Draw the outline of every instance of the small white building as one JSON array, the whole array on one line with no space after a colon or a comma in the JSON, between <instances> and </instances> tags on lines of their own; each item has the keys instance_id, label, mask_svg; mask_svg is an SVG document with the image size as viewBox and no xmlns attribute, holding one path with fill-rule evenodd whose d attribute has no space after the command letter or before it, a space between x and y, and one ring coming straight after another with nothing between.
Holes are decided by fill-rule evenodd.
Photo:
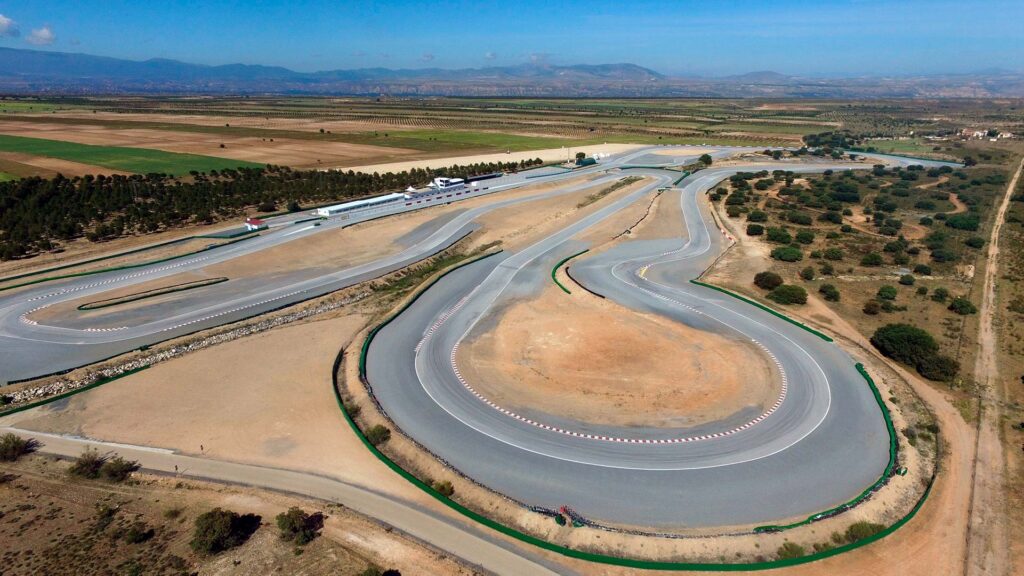
<instances>
[{"instance_id":1,"label":"small white building","mask_svg":"<svg viewBox=\"0 0 1024 576\"><path fill-rule=\"evenodd\" d=\"M256 231L263 230L268 228L268 224L264 221L257 218L251 217L246 219L245 224L246 229L251 232Z\"/></svg>"}]
</instances>

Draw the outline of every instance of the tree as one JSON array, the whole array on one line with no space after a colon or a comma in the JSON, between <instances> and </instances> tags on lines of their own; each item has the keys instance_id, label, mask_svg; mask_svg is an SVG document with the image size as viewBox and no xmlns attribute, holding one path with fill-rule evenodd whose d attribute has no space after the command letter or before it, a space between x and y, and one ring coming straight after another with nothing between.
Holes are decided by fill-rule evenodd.
<instances>
[{"instance_id":1,"label":"tree","mask_svg":"<svg viewBox=\"0 0 1024 576\"><path fill-rule=\"evenodd\" d=\"M813 281L816 274L814 268L809 266L801 270L800 274L801 278L807 281Z\"/></svg>"},{"instance_id":2,"label":"tree","mask_svg":"<svg viewBox=\"0 0 1024 576\"><path fill-rule=\"evenodd\" d=\"M835 247L826 248L823 252L823 257L827 260L838 261L842 260L844 255L842 249Z\"/></svg>"},{"instance_id":3,"label":"tree","mask_svg":"<svg viewBox=\"0 0 1024 576\"><path fill-rule=\"evenodd\" d=\"M773 249L770 254L772 258L787 262L794 262L802 260L803 255L800 249L792 246L784 246Z\"/></svg>"},{"instance_id":4,"label":"tree","mask_svg":"<svg viewBox=\"0 0 1024 576\"><path fill-rule=\"evenodd\" d=\"M977 231L980 226L980 220L977 215L968 213L961 213L947 217L945 224L948 227L961 230L972 231Z\"/></svg>"},{"instance_id":5,"label":"tree","mask_svg":"<svg viewBox=\"0 0 1024 576\"><path fill-rule=\"evenodd\" d=\"M369 428L365 434L367 439L374 447L390 439L391 431L383 425L378 424Z\"/></svg>"},{"instance_id":6,"label":"tree","mask_svg":"<svg viewBox=\"0 0 1024 576\"><path fill-rule=\"evenodd\" d=\"M771 290L783 284L783 280L779 274L769 271L762 271L764 272L757 273L754 278L754 284L759 287L766 290Z\"/></svg>"},{"instance_id":7,"label":"tree","mask_svg":"<svg viewBox=\"0 0 1024 576\"><path fill-rule=\"evenodd\" d=\"M802 230L796 233L795 238L797 242L801 244L808 245L812 243L815 238L815 234L808 230Z\"/></svg>"},{"instance_id":8,"label":"tree","mask_svg":"<svg viewBox=\"0 0 1024 576\"><path fill-rule=\"evenodd\" d=\"M5 433L0 438L0 461L7 462L12 462L17 460L21 457L37 450L39 445L37 441L33 439L26 439L12 433Z\"/></svg>"},{"instance_id":9,"label":"tree","mask_svg":"<svg viewBox=\"0 0 1024 576\"><path fill-rule=\"evenodd\" d=\"M949 290L943 287L938 287L934 289L931 297L933 301L940 302L945 302L949 295Z\"/></svg>"},{"instance_id":10,"label":"tree","mask_svg":"<svg viewBox=\"0 0 1024 576\"><path fill-rule=\"evenodd\" d=\"M910 274L905 274L900 276L899 282L901 285L910 286L914 284L916 280L914 276Z\"/></svg>"},{"instance_id":11,"label":"tree","mask_svg":"<svg viewBox=\"0 0 1024 576\"><path fill-rule=\"evenodd\" d=\"M929 276L933 273L931 267L925 264L916 264L913 270L913 273L925 276Z\"/></svg>"},{"instance_id":12,"label":"tree","mask_svg":"<svg viewBox=\"0 0 1024 576\"><path fill-rule=\"evenodd\" d=\"M765 228L760 224L748 224L746 230L746 234L749 236L759 236L764 234Z\"/></svg>"},{"instance_id":13,"label":"tree","mask_svg":"<svg viewBox=\"0 0 1024 576\"><path fill-rule=\"evenodd\" d=\"M872 252L865 255L861 260L861 265L864 266L876 267L883 264L883 260L881 255L874 252Z\"/></svg>"},{"instance_id":14,"label":"tree","mask_svg":"<svg viewBox=\"0 0 1024 576\"><path fill-rule=\"evenodd\" d=\"M708 154L704 154L700 156L698 160L703 164L707 166L710 166L713 162L713 161L712 157Z\"/></svg>"},{"instance_id":15,"label":"tree","mask_svg":"<svg viewBox=\"0 0 1024 576\"><path fill-rule=\"evenodd\" d=\"M195 552L203 554L213 554L236 547L244 543L259 527L261 520L260 516L252 514L241 515L235 512L217 507L196 517L194 531L190 546Z\"/></svg>"},{"instance_id":16,"label":"tree","mask_svg":"<svg viewBox=\"0 0 1024 576\"><path fill-rule=\"evenodd\" d=\"M973 236L964 241L966 245L972 248L979 249L983 247L986 241L982 238L977 236Z\"/></svg>"},{"instance_id":17,"label":"tree","mask_svg":"<svg viewBox=\"0 0 1024 576\"><path fill-rule=\"evenodd\" d=\"M767 294L767 298L781 304L805 304L807 300L807 293L805 289L799 286L784 284L777 287Z\"/></svg>"},{"instance_id":18,"label":"tree","mask_svg":"<svg viewBox=\"0 0 1024 576\"><path fill-rule=\"evenodd\" d=\"M761 210L752 210L747 216L748 222L758 222L762 223L767 221L768 217L767 213Z\"/></svg>"},{"instance_id":19,"label":"tree","mask_svg":"<svg viewBox=\"0 0 1024 576\"><path fill-rule=\"evenodd\" d=\"M889 285L885 285L880 287L877 293L877 297L882 300L895 300L898 294L896 287Z\"/></svg>"},{"instance_id":20,"label":"tree","mask_svg":"<svg viewBox=\"0 0 1024 576\"><path fill-rule=\"evenodd\" d=\"M586 153L584 152L577 152L575 156L576 160L580 161L586 158Z\"/></svg>"},{"instance_id":21,"label":"tree","mask_svg":"<svg viewBox=\"0 0 1024 576\"><path fill-rule=\"evenodd\" d=\"M865 303L862 309L863 313L869 315L878 315L881 311L881 304L876 300L870 300Z\"/></svg>"},{"instance_id":22,"label":"tree","mask_svg":"<svg viewBox=\"0 0 1024 576\"><path fill-rule=\"evenodd\" d=\"M966 315L975 314L977 310L976 306L971 301L964 297L954 297L949 304L948 309L960 315Z\"/></svg>"},{"instance_id":23,"label":"tree","mask_svg":"<svg viewBox=\"0 0 1024 576\"><path fill-rule=\"evenodd\" d=\"M276 523L279 529L281 538L286 541L293 542L298 545L303 545L310 542L318 536L324 522L324 517L322 513L318 512L310 514L297 507L292 507L286 512L279 514L276 518Z\"/></svg>"},{"instance_id":24,"label":"tree","mask_svg":"<svg viewBox=\"0 0 1024 576\"><path fill-rule=\"evenodd\" d=\"M836 302L840 301L840 294L838 290L834 285L830 284L822 284L819 289L819 293L821 293L826 301L831 301Z\"/></svg>"},{"instance_id":25,"label":"tree","mask_svg":"<svg viewBox=\"0 0 1024 576\"><path fill-rule=\"evenodd\" d=\"M927 357L938 351L938 345L932 336L924 330L915 326L907 324L889 324L876 330L871 339L872 344L888 357L901 361L912 364L923 358Z\"/></svg>"}]
</instances>

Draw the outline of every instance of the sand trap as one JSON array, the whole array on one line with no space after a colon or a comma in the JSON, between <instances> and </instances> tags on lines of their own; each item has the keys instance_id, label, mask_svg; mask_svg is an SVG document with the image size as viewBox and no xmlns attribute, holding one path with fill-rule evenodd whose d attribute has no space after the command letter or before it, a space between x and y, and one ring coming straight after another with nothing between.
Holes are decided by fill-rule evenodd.
<instances>
[{"instance_id":1,"label":"sand trap","mask_svg":"<svg viewBox=\"0 0 1024 576\"><path fill-rule=\"evenodd\" d=\"M458 361L463 374L478 391L497 404L510 409L539 411L585 422L629 426L692 426L721 419L749 406L764 409L777 399L780 381L766 356L751 345L697 330L654 315L642 314L576 291L571 297L551 286L537 299L515 303L503 314L496 328L460 347Z\"/></svg>"}]
</instances>

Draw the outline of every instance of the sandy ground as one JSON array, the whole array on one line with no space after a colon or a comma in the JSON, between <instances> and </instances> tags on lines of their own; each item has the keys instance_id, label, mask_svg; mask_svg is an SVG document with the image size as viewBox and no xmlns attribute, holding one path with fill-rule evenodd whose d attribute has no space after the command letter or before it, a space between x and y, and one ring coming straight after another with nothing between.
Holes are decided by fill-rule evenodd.
<instances>
[{"instance_id":1,"label":"sandy ground","mask_svg":"<svg viewBox=\"0 0 1024 576\"><path fill-rule=\"evenodd\" d=\"M687 327L651 314L639 314L577 290L570 297L552 284L537 298L518 302L505 311L497 327L460 348L459 363L463 373L479 392L501 406L518 411L538 411L590 423L629 426L686 427L722 419L750 406L761 412L777 398L779 378L766 358L752 346Z\"/></svg>"},{"instance_id":2,"label":"sandy ground","mask_svg":"<svg viewBox=\"0 0 1024 576\"><path fill-rule=\"evenodd\" d=\"M335 318L288 326L240 339L157 365L145 371L76 396L66 401L15 415L16 426L39 431L76 434L99 440L168 448L192 455L320 473L422 502L422 494L377 461L349 431L331 392L331 368L336 354L366 322L360 315L341 315Z\"/></svg>"},{"instance_id":3,"label":"sandy ground","mask_svg":"<svg viewBox=\"0 0 1024 576\"><path fill-rule=\"evenodd\" d=\"M255 162L302 167L322 167L351 164L368 159L396 159L419 153L415 150L340 142L278 138L244 137L188 131L177 132L160 129L115 128L93 125L27 123L0 119L0 133L14 135L98 145L147 148L175 152L197 154ZM44 160L40 158L30 162L18 160L27 163L34 163ZM89 167L89 173L96 173L95 168Z\"/></svg>"},{"instance_id":4,"label":"sandy ground","mask_svg":"<svg viewBox=\"0 0 1024 576\"><path fill-rule=\"evenodd\" d=\"M108 175L129 173L108 168L60 159L14 152L0 152L0 158L6 159L42 169L59 173L67 177L82 176L89 174L104 174Z\"/></svg>"},{"instance_id":5,"label":"sandy ground","mask_svg":"<svg viewBox=\"0 0 1024 576\"><path fill-rule=\"evenodd\" d=\"M346 170L350 169L369 173L400 172L415 168L435 167L444 165L501 162L518 162L523 160L539 158L546 162L551 162L563 160L579 152L583 152L589 155L596 153L612 154L636 149L645 146L636 144L601 144L566 148L546 149L521 152L482 154L466 156L438 158L423 160L416 160L356 166L343 166Z\"/></svg>"}]
</instances>

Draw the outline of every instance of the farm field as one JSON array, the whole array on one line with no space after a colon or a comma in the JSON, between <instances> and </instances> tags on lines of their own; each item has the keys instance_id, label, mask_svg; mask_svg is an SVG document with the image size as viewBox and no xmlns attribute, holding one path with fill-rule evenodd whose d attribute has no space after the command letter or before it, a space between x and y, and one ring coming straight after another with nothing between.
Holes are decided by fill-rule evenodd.
<instances>
[{"instance_id":1,"label":"farm field","mask_svg":"<svg viewBox=\"0 0 1024 576\"><path fill-rule=\"evenodd\" d=\"M193 171L205 171L244 167L259 167L254 163L192 154L174 153L146 149L91 145L7 135L0 135L0 151L53 158L108 168L120 171L143 173L158 172L179 175Z\"/></svg>"}]
</instances>

